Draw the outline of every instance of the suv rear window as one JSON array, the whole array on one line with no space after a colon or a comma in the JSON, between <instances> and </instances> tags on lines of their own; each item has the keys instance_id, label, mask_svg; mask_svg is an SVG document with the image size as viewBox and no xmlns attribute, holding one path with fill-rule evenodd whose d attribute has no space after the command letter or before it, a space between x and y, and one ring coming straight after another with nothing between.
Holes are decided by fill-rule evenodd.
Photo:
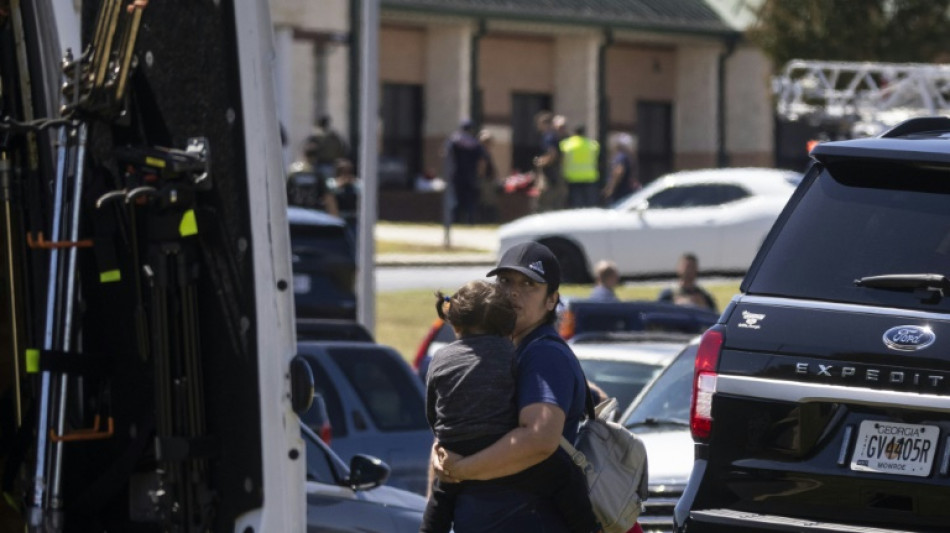
<instances>
[{"instance_id":1,"label":"suv rear window","mask_svg":"<svg viewBox=\"0 0 950 533\"><path fill-rule=\"evenodd\" d=\"M855 280L863 277L892 274L938 274L950 276L950 213L947 209L950 192L950 170L911 168L904 165L878 162L865 162L834 166L824 170L813 180L804 182L802 196L743 289L749 294L772 295L946 312L950 307L950 297L931 303L912 291L898 291L855 286Z\"/></svg>"},{"instance_id":2,"label":"suv rear window","mask_svg":"<svg viewBox=\"0 0 950 533\"><path fill-rule=\"evenodd\" d=\"M418 387L418 379L410 372L400 366L400 362L382 350L368 347L364 349L334 349L328 350L329 355L346 376L353 386L377 428L383 431L399 431L429 429L425 414L424 398Z\"/></svg>"},{"instance_id":3,"label":"suv rear window","mask_svg":"<svg viewBox=\"0 0 950 533\"><path fill-rule=\"evenodd\" d=\"M290 230L291 246L293 253L300 255L317 254L334 254L352 258L355 254L353 245L345 227L332 225L320 225L290 224Z\"/></svg>"}]
</instances>

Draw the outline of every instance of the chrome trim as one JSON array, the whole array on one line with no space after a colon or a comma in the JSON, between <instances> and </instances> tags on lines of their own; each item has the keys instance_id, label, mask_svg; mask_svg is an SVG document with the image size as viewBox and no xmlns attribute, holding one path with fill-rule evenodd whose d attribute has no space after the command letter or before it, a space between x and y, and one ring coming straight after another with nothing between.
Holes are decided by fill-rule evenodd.
<instances>
[{"instance_id":1,"label":"chrome trim","mask_svg":"<svg viewBox=\"0 0 950 533\"><path fill-rule=\"evenodd\" d=\"M852 313L883 315L924 320L933 320L950 321L950 313L940 313L898 308L882 307L868 305L785 298L749 295L742 295L736 303L740 305L764 305L791 308L801 308L811 310L823 310Z\"/></svg>"},{"instance_id":2,"label":"chrome trim","mask_svg":"<svg viewBox=\"0 0 950 533\"><path fill-rule=\"evenodd\" d=\"M690 518L699 522L747 528L754 531L830 531L854 533L915 533L910 530L887 529L870 526L854 525L842 523L826 522L817 520L756 513L727 509L690 510Z\"/></svg>"},{"instance_id":3,"label":"chrome trim","mask_svg":"<svg viewBox=\"0 0 950 533\"><path fill-rule=\"evenodd\" d=\"M936 341L936 337L931 328L922 326L910 325L902 325L890 328L883 334L882 341L888 348L903 352L911 352L924 349L932 345ZM893 333L903 332L905 330L915 330L921 334L929 336L927 341L919 344L912 344L900 343L891 338Z\"/></svg>"},{"instance_id":4,"label":"chrome trim","mask_svg":"<svg viewBox=\"0 0 950 533\"><path fill-rule=\"evenodd\" d=\"M950 413L950 396L943 396L835 385L798 382L720 374L717 378L716 393L724 393L755 398L793 402L843 402L871 406L904 408L946 413Z\"/></svg>"}]
</instances>

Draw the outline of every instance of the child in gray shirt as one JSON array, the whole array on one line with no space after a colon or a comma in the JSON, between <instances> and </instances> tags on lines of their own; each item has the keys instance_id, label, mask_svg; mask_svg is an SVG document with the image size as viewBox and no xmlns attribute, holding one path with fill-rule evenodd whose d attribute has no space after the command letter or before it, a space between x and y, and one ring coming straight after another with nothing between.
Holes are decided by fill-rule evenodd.
<instances>
[{"instance_id":1,"label":"child in gray shirt","mask_svg":"<svg viewBox=\"0 0 950 533\"><path fill-rule=\"evenodd\" d=\"M438 315L452 326L459 339L435 352L428 369L426 409L427 418L439 443L448 450L464 455L473 454L491 445L518 424L516 397L516 351L509 338L515 327L516 315L504 290L494 283L478 280L467 283L451 298L438 292L436 307ZM552 497L564 516L573 533L592 533L600 529L589 503L586 482L581 471L560 448L551 457L517 474L491 481ZM456 484L435 480L424 516L420 533L446 533L452 528L455 497L464 485L488 482L466 481Z\"/></svg>"}]
</instances>

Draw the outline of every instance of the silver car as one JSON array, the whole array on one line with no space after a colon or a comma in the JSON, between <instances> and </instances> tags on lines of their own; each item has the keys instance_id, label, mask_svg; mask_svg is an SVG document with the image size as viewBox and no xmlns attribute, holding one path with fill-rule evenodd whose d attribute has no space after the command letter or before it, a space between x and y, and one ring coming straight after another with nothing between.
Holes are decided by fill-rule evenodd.
<instances>
[{"instance_id":1,"label":"silver car","mask_svg":"<svg viewBox=\"0 0 950 533\"><path fill-rule=\"evenodd\" d=\"M389 467L379 459L363 455L355 455L349 467L308 428L301 424L302 436L306 444L306 465L307 533L359 533L370 531L381 533L417 533L420 527L426 502L424 497L407 491L383 485L389 474Z\"/></svg>"},{"instance_id":2,"label":"silver car","mask_svg":"<svg viewBox=\"0 0 950 533\"><path fill-rule=\"evenodd\" d=\"M644 511L639 520L645 533L665 533L673 531L673 510L685 487L693 467L693 441L690 433L689 418L693 373L698 341L698 336L684 348L675 358L637 397L627 410L619 417L623 425L638 435L646 446L649 465L649 497L644 504Z\"/></svg>"},{"instance_id":3,"label":"silver car","mask_svg":"<svg viewBox=\"0 0 950 533\"><path fill-rule=\"evenodd\" d=\"M309 364L314 376L315 391L323 398L330 423L329 446L346 461L362 452L384 460L391 468L390 485L420 494L426 494L430 450L434 439L425 416L425 398L422 384L402 357L393 348L366 341L299 341L298 354ZM320 412L309 411L300 417L313 430L320 431Z\"/></svg>"}]
</instances>

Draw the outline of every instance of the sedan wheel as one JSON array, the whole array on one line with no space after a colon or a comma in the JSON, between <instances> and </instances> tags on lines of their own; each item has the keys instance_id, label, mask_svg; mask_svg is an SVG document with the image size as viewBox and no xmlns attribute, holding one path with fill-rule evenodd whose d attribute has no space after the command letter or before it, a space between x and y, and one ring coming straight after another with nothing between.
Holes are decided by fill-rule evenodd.
<instances>
[{"instance_id":1,"label":"sedan wheel","mask_svg":"<svg viewBox=\"0 0 950 533\"><path fill-rule=\"evenodd\" d=\"M591 277L588 271L585 255L577 246L570 242L562 239L543 240L541 243L548 247L558 259L560 264L562 275L562 281L565 283L582 284L591 282Z\"/></svg>"}]
</instances>

